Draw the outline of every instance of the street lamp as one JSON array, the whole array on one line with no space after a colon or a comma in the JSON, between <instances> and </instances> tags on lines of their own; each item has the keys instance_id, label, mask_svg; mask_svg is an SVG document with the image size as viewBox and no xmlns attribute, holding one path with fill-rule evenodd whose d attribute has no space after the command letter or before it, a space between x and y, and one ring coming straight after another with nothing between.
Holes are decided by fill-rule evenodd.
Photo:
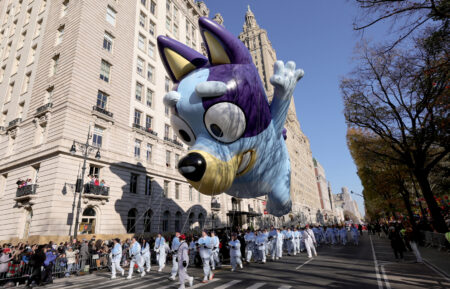
<instances>
[{"instance_id":1,"label":"street lamp","mask_svg":"<svg viewBox=\"0 0 450 289\"><path fill-rule=\"evenodd\" d=\"M70 154L75 155L77 146L83 154L83 163L81 177L81 185L80 194L78 200L76 218L75 226L74 231L74 239L76 239L78 233L79 219L81 208L81 198L84 188L84 179L86 168L86 164L89 154L97 150L95 157L98 161L101 157L99 147L90 145L88 141L92 138L91 131L91 126L89 126L86 142L84 144L74 140L72 145L70 149Z\"/></svg>"},{"instance_id":2,"label":"street lamp","mask_svg":"<svg viewBox=\"0 0 450 289\"><path fill-rule=\"evenodd\" d=\"M360 194L356 193L352 191L350 191L352 195L353 194L354 194L364 198L364 196Z\"/></svg>"}]
</instances>

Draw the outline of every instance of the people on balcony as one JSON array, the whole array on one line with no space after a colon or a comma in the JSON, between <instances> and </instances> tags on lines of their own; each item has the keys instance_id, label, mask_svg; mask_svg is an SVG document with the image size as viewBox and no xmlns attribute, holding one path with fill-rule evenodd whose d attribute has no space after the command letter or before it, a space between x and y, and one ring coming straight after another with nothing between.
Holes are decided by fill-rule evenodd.
<instances>
[{"instance_id":1,"label":"people on balcony","mask_svg":"<svg viewBox=\"0 0 450 289\"><path fill-rule=\"evenodd\" d=\"M29 178L25 180L19 179L16 183L18 187L19 188L26 187L24 186L32 185L33 183L31 179L32 178Z\"/></svg>"}]
</instances>

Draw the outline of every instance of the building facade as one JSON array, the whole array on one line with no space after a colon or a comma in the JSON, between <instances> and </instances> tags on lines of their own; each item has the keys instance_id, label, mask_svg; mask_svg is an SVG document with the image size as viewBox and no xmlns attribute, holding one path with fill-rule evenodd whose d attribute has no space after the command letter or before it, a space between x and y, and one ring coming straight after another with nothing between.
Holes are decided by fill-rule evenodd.
<instances>
[{"instance_id":1,"label":"building facade","mask_svg":"<svg viewBox=\"0 0 450 289\"><path fill-rule=\"evenodd\" d=\"M170 111L163 105L162 98L172 87L156 49L156 37L162 34L176 39L201 52L202 46L197 19L210 13L205 3L192 0L90 0L83 1L65 0L0 0L0 240L28 239L37 242L63 239L77 231L84 234L109 235L182 231L200 227L247 226L253 217L264 212L264 200L238 200L222 194L213 198L200 194L190 186L177 171L178 159L187 152L187 147L178 140L170 125ZM87 141L90 146L83 175L83 144ZM81 198L80 225L75 228L79 197ZM94 176L99 182L88 183L88 175Z\"/></svg>"},{"instance_id":2,"label":"building facade","mask_svg":"<svg viewBox=\"0 0 450 289\"><path fill-rule=\"evenodd\" d=\"M341 193L334 195L334 202L336 207L342 209L344 214L346 210L355 216L356 216L358 223L360 223L362 219L362 216L359 210L357 203L352 198L349 192L347 187L343 187L341 190Z\"/></svg>"},{"instance_id":3,"label":"building facade","mask_svg":"<svg viewBox=\"0 0 450 289\"><path fill-rule=\"evenodd\" d=\"M290 157L291 167L291 198L293 202L293 208L290 216L302 213L305 215L308 222L316 222L317 218L320 214L320 200L318 195L312 155L309 140L302 131L297 116L295 108L294 98L292 98L287 117L285 127L287 131L287 136L286 143ZM268 37L267 31L259 27L254 14L248 6L242 31L238 37L247 47L251 54L265 88L269 101L273 99L273 87L270 82L270 78L273 73L273 67L277 59L276 53Z\"/></svg>"}]
</instances>

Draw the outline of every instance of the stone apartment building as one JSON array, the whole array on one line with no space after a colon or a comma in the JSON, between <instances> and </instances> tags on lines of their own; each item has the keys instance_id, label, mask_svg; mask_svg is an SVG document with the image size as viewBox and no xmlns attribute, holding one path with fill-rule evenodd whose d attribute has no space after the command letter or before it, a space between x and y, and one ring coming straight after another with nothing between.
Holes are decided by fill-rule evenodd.
<instances>
[{"instance_id":1,"label":"stone apartment building","mask_svg":"<svg viewBox=\"0 0 450 289\"><path fill-rule=\"evenodd\" d=\"M201 194L191 187L177 171L176 166L180 157L186 153L188 147L179 141L170 126L170 112L162 103L163 96L171 89L172 84L166 74L156 48L156 37L161 34L170 36L202 52L202 45L197 22L199 16L209 16L209 10L203 2L191 0L91 0L84 1L63 0L0 0L0 240L30 239L30 241L61 240L73 234L75 230L81 234L109 235L182 231L202 227L247 226L264 213L265 199L236 199L224 194L212 198ZM301 131L295 112L295 108L292 104L287 123L288 135L288 147L291 154L294 212L310 209L310 220L315 209L320 207L315 181L311 153L308 140ZM276 56L265 31L261 29L264 55L253 56L267 59L263 66L257 64L270 96L271 86L268 82ZM256 33L250 10L246 16L247 33ZM89 143L85 175L81 176L85 142ZM87 184L89 174L106 183L105 187ZM75 228L78 198L81 198L80 225ZM17 180L29 180L26 184L19 185ZM83 177L85 185L76 183Z\"/></svg>"},{"instance_id":2,"label":"stone apartment building","mask_svg":"<svg viewBox=\"0 0 450 289\"><path fill-rule=\"evenodd\" d=\"M361 222L362 218L361 212L360 212L357 204L355 200L353 200L349 192L347 187L342 187L341 192L341 193L334 195L334 203L337 208L341 208L344 214L346 210L356 216L358 222Z\"/></svg>"}]
</instances>

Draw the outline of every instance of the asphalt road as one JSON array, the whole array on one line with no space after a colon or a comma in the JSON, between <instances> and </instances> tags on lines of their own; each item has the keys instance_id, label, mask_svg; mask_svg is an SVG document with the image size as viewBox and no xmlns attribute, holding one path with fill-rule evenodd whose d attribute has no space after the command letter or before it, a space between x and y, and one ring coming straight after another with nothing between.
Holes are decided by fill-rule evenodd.
<instances>
[{"instance_id":1,"label":"asphalt road","mask_svg":"<svg viewBox=\"0 0 450 289\"><path fill-rule=\"evenodd\" d=\"M193 288L216 289L230 288L265 289L277 288L281 289L296 288L354 288L375 289L406 288L410 289L421 288L450 288L449 279L432 269L429 265L415 263L412 254L407 254L403 263L396 263L394 257L387 240L365 234L362 238L358 248L352 245L331 247L323 246L318 249L318 257L308 259L305 253L295 256L285 256L281 260L264 264L257 264L253 263L235 272L230 272L230 266L223 266L221 270L216 270L214 279L206 284L201 283L202 277L202 268L189 268L187 272L195 277ZM121 277L115 280L109 280L110 275L104 272L90 275L63 279L56 279L54 283L44 288L87 289L104 289L108 288L127 289L178 288L178 282L168 281L170 267L165 268L163 273L156 273L154 265L151 272L141 279L136 273L130 281ZM445 254L442 258L449 258Z\"/></svg>"}]
</instances>

